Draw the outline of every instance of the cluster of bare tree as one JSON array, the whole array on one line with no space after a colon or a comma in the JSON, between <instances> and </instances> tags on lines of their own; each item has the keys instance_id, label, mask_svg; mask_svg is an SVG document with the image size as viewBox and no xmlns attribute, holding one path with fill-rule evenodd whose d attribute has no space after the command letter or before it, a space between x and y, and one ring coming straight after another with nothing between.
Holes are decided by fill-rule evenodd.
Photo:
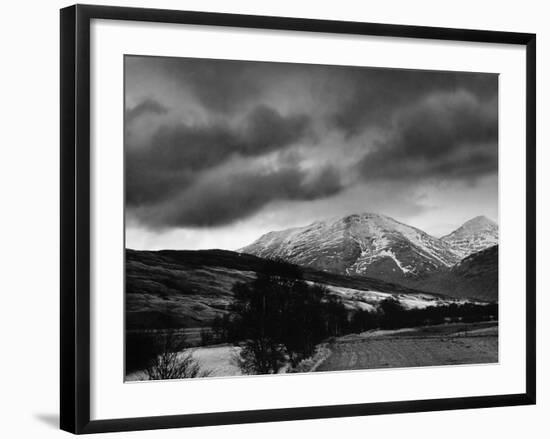
<instances>
[{"instance_id":1,"label":"cluster of bare tree","mask_svg":"<svg viewBox=\"0 0 550 439\"><path fill-rule=\"evenodd\" d=\"M407 327L414 327L441 324L448 322L462 322L467 323L494 320L498 320L498 303L453 303L446 305L429 306L425 308L409 309L405 308L400 302L393 298L388 298L381 302L376 311L355 311L351 313L349 329L353 332L361 332L367 330L379 328L386 329L393 329Z\"/></svg>"},{"instance_id":2,"label":"cluster of bare tree","mask_svg":"<svg viewBox=\"0 0 550 439\"><path fill-rule=\"evenodd\" d=\"M172 329L150 333L135 333L127 334L126 347L126 373L141 369L149 380L161 380L204 377L210 375L210 371L202 369L199 363L193 356L193 351L186 342L182 333Z\"/></svg>"},{"instance_id":3,"label":"cluster of bare tree","mask_svg":"<svg viewBox=\"0 0 550 439\"><path fill-rule=\"evenodd\" d=\"M240 366L244 373L277 373L288 365L295 366L302 360L312 355L317 344L327 337L340 335L346 332L348 323L348 314L342 303L334 296L329 295L324 287L309 284L302 279L300 268L280 261L271 261L266 270L251 283L239 283L234 286L234 301L232 309L233 316L224 331L229 337L241 347Z\"/></svg>"},{"instance_id":4,"label":"cluster of bare tree","mask_svg":"<svg viewBox=\"0 0 550 439\"><path fill-rule=\"evenodd\" d=\"M206 370L202 370L198 362L194 359L192 350L188 350L185 341L183 337L178 337L175 331L171 330L166 333L158 337L157 345L160 347L159 352L156 356L152 358L145 370L150 380L159 380L188 378L203 377L207 376L211 373Z\"/></svg>"}]
</instances>

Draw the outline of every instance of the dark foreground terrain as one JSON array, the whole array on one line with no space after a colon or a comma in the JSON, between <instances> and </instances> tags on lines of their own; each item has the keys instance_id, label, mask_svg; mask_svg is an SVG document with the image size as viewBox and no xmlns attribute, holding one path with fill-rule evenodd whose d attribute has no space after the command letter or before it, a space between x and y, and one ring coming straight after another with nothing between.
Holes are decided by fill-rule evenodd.
<instances>
[{"instance_id":1,"label":"dark foreground terrain","mask_svg":"<svg viewBox=\"0 0 550 439\"><path fill-rule=\"evenodd\" d=\"M465 324L459 323L390 330L378 330L368 331L361 334L351 334L333 339L319 346L315 355L295 369L286 372L300 372L360 370L370 369L475 364L488 364L498 362L498 322L482 322ZM219 377L243 375L235 360L242 348L228 344L188 348L203 370L209 370L209 377ZM148 380L145 371L137 370L126 375L126 381Z\"/></svg>"},{"instance_id":2,"label":"dark foreground terrain","mask_svg":"<svg viewBox=\"0 0 550 439\"><path fill-rule=\"evenodd\" d=\"M466 364L482 364L498 362L498 324L494 322L467 324L451 324L417 328L386 331L372 331L361 334L355 334L339 337L327 345L328 353L323 361L319 362L314 370L319 371L333 371L367 369Z\"/></svg>"},{"instance_id":3,"label":"dark foreground terrain","mask_svg":"<svg viewBox=\"0 0 550 439\"><path fill-rule=\"evenodd\" d=\"M284 261L264 259L248 254L216 250L194 251L126 251L126 314L125 367L127 375L150 368L160 361L175 362L158 368L163 373L181 362L175 354L186 351L193 356L192 365L210 373L234 374L234 367L224 355L238 356L238 366L244 374L280 373L284 371L343 370L388 367L402 367L497 362L497 323L489 323L490 329L479 323L498 320L498 304L474 299L456 298L409 288L368 277L336 274L294 265ZM467 257L457 268L464 269L464 275L476 274L469 261ZM232 345L240 349L208 349L213 345ZM175 376L162 377L152 370L150 379L171 379ZM190 367L190 377L185 371L177 377L195 378Z\"/></svg>"}]
</instances>

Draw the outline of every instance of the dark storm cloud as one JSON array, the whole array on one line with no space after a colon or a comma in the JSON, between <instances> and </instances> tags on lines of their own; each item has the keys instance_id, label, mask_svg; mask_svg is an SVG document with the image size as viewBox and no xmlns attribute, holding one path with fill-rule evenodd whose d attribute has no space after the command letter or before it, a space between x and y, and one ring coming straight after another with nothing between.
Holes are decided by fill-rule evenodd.
<instances>
[{"instance_id":1,"label":"dark storm cloud","mask_svg":"<svg viewBox=\"0 0 550 439\"><path fill-rule=\"evenodd\" d=\"M174 80L190 91L200 102L208 110L219 112L227 112L237 110L242 103L258 97L262 91L260 83L262 66L258 63L251 63L239 61L223 60L172 58L156 58L157 62L166 76Z\"/></svg>"},{"instance_id":2,"label":"dark storm cloud","mask_svg":"<svg viewBox=\"0 0 550 439\"><path fill-rule=\"evenodd\" d=\"M361 69L355 68L343 73L349 92L338 109L332 114L332 122L348 136L352 136L358 134L370 126L377 125L387 126L394 112L404 106L409 105L430 94L445 92L468 91L484 99L490 99L497 95L498 87L498 75L490 74L443 72L435 72L415 70L383 69Z\"/></svg>"},{"instance_id":3,"label":"dark storm cloud","mask_svg":"<svg viewBox=\"0 0 550 439\"><path fill-rule=\"evenodd\" d=\"M189 125L184 123L161 126L152 137L149 147L143 149L127 147L127 202L131 205L154 203L169 198L189 184L199 172L218 165L237 154L246 157L254 157L284 148L298 141L308 134L309 118L304 115L283 116L271 108L264 106L258 106L251 111L242 125L236 127L220 122L213 122L207 125Z\"/></svg>"},{"instance_id":4,"label":"dark storm cloud","mask_svg":"<svg viewBox=\"0 0 550 439\"><path fill-rule=\"evenodd\" d=\"M498 110L496 98L490 101L483 101L469 93L459 92L448 94L436 94L405 110L395 118L388 141L380 142L375 150L367 154L356 166L365 180L421 180L437 178L441 180L458 179L468 180L497 171L498 163Z\"/></svg>"},{"instance_id":5,"label":"dark storm cloud","mask_svg":"<svg viewBox=\"0 0 550 439\"><path fill-rule=\"evenodd\" d=\"M272 202L317 200L368 187L370 197L400 199L394 192L405 187L413 191L423 182L430 179L472 182L478 177L497 172L498 75L488 74L214 60L175 58L136 57L131 59L126 71L131 97L151 96L126 112L126 199L132 218L151 229L222 226L247 218ZM384 191L384 187L399 187L392 193ZM157 115L154 121L147 121L145 115ZM359 155L358 163L350 164Z\"/></svg>"},{"instance_id":6,"label":"dark storm cloud","mask_svg":"<svg viewBox=\"0 0 550 439\"><path fill-rule=\"evenodd\" d=\"M155 100L150 98L146 99L132 108L126 111L126 123L130 124L139 117L143 115L150 114L163 114L167 113L168 109L164 106Z\"/></svg>"},{"instance_id":7,"label":"dark storm cloud","mask_svg":"<svg viewBox=\"0 0 550 439\"><path fill-rule=\"evenodd\" d=\"M274 96L282 97L282 101L291 101L300 96L307 96L312 93L322 100L325 95L324 105L331 105L330 96L340 93L342 84L353 72L354 68L335 66L273 62L262 62L231 60L180 58L144 58L144 62L155 65L162 72L164 76L192 95L203 108L215 114L233 114L258 103L269 104L269 99ZM285 87L289 87L300 95L286 95Z\"/></svg>"},{"instance_id":8,"label":"dark storm cloud","mask_svg":"<svg viewBox=\"0 0 550 439\"><path fill-rule=\"evenodd\" d=\"M246 171L231 175L211 175L191 186L176 198L165 205L142 210L139 215L147 225L160 228L169 227L200 227L223 226L253 214L269 203L280 200L306 201L330 196L342 190L338 172L328 166L313 176L295 167L289 166L267 173L262 172Z\"/></svg>"}]
</instances>

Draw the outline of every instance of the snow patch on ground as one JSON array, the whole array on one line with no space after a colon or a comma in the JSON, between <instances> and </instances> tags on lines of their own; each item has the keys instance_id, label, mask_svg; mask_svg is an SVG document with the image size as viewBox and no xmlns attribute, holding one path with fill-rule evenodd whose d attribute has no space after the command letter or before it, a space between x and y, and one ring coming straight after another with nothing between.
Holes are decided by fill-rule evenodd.
<instances>
[{"instance_id":1,"label":"snow patch on ground","mask_svg":"<svg viewBox=\"0 0 550 439\"><path fill-rule=\"evenodd\" d=\"M430 306L446 305L452 303L459 303L455 300L451 299L446 300L438 297L427 294L421 294L417 295L411 294L393 294L370 290L366 291L329 285L325 287L333 294L340 297L345 306L351 309L359 309L371 312L376 311L380 303L384 300L392 297L399 301L406 309L421 309ZM307 281L311 285L315 283Z\"/></svg>"},{"instance_id":2,"label":"snow patch on ground","mask_svg":"<svg viewBox=\"0 0 550 439\"><path fill-rule=\"evenodd\" d=\"M329 292L339 297L348 309L357 309L371 312L376 311L379 305L382 301L391 297L399 301L404 308L409 309L423 309L430 306L440 306L447 305L454 303L458 305L468 303L477 303L466 299L444 298L426 293L422 294L394 294L370 290L362 290L328 285L324 285ZM316 285L311 281L306 281L310 285Z\"/></svg>"},{"instance_id":3,"label":"snow patch on ground","mask_svg":"<svg viewBox=\"0 0 550 439\"><path fill-rule=\"evenodd\" d=\"M209 376L217 377L222 376L230 376L243 375L237 363L236 359L239 355L241 348L236 346L228 345L223 345L221 346L206 346L193 349L193 358L198 361L202 369L210 372Z\"/></svg>"},{"instance_id":4,"label":"snow patch on ground","mask_svg":"<svg viewBox=\"0 0 550 439\"><path fill-rule=\"evenodd\" d=\"M194 358L199 364L202 372L209 372L208 377L215 377L234 376L243 375L237 364L237 359L241 351L240 347L229 345L216 345L214 346L208 346L186 349L177 355L183 355L191 352ZM148 376L145 370L130 373L125 377L125 381L144 381L148 380Z\"/></svg>"}]
</instances>

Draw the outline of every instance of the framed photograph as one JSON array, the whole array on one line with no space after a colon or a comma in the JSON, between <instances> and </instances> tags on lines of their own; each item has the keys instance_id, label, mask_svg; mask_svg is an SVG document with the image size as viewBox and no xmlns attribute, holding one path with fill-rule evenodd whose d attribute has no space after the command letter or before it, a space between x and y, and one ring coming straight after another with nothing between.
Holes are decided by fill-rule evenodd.
<instances>
[{"instance_id":1,"label":"framed photograph","mask_svg":"<svg viewBox=\"0 0 550 439\"><path fill-rule=\"evenodd\" d=\"M76 5L61 10L61 428L74 433L87 433L535 404L535 38L534 34L195 12Z\"/></svg>"}]
</instances>

